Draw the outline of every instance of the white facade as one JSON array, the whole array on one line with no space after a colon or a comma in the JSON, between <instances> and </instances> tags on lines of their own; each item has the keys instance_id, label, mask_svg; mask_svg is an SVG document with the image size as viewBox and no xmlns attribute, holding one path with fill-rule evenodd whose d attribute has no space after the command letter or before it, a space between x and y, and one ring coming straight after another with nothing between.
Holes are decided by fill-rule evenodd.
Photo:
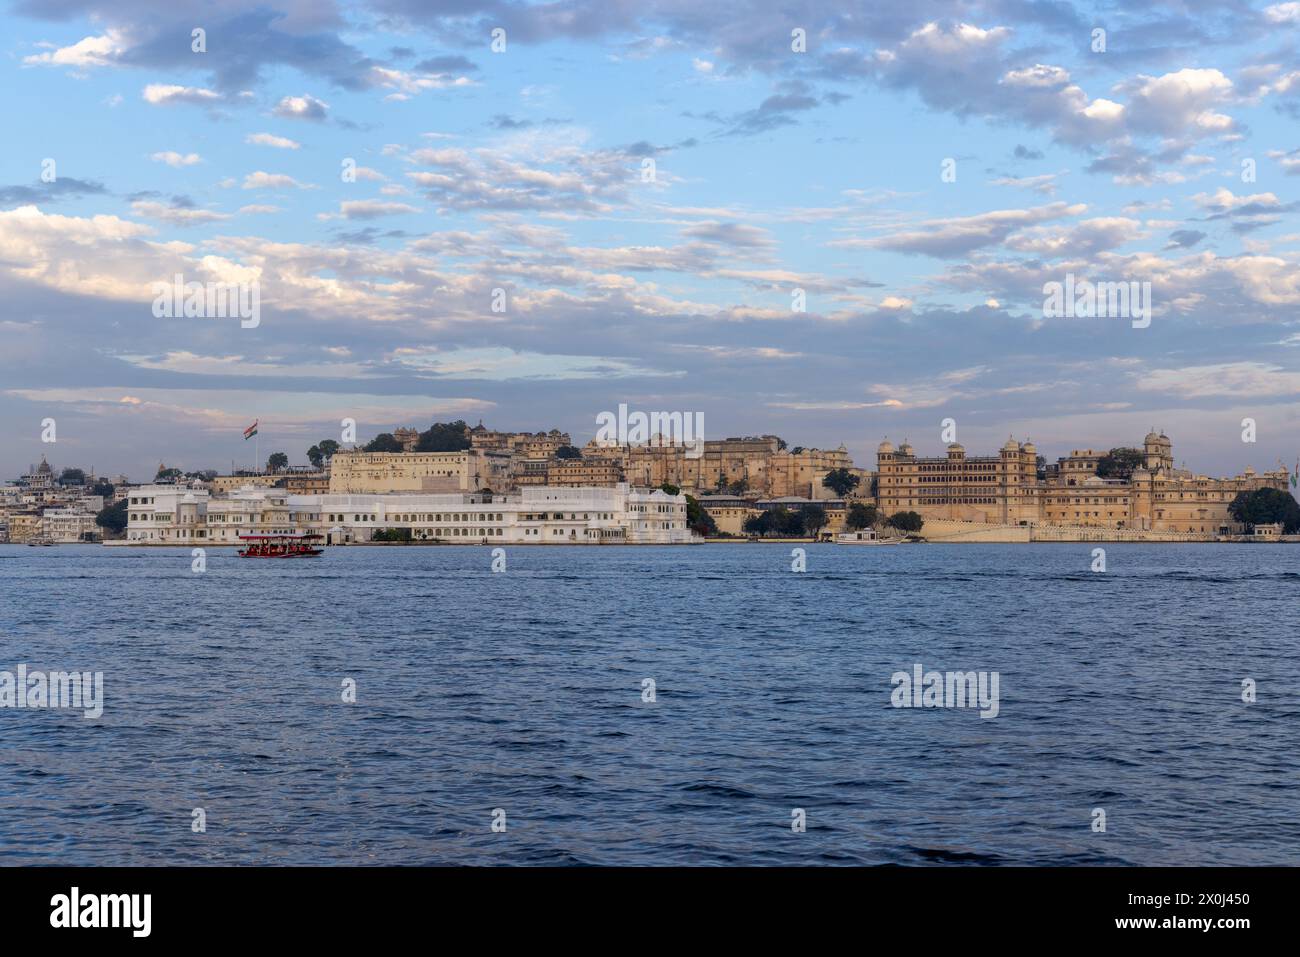
<instances>
[{"instance_id":1,"label":"white facade","mask_svg":"<svg viewBox=\"0 0 1300 957\"><path fill-rule=\"evenodd\" d=\"M382 529L408 529L413 540L466 544L685 544L694 539L686 524L686 504L684 495L671 496L661 490L633 489L624 484L611 488L527 488L519 496L487 496L463 493L403 494L289 494L280 489L252 488L238 489L225 498L211 498L206 491L172 486L144 486L130 491L127 541L142 544L239 544L239 535L304 533L321 534L331 544L368 542Z\"/></svg>"},{"instance_id":2,"label":"white facade","mask_svg":"<svg viewBox=\"0 0 1300 957\"><path fill-rule=\"evenodd\" d=\"M96 514L73 509L46 509L42 518L42 533L57 543L74 543L100 539L100 530L96 524Z\"/></svg>"}]
</instances>

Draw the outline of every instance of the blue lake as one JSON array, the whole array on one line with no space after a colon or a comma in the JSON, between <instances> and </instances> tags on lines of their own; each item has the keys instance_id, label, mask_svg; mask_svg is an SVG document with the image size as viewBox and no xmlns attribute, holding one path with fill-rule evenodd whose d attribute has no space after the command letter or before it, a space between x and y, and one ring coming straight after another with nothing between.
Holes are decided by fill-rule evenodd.
<instances>
[{"instance_id":1,"label":"blue lake","mask_svg":"<svg viewBox=\"0 0 1300 957\"><path fill-rule=\"evenodd\" d=\"M807 572L791 572L791 545L742 544L693 547L509 547L505 572L492 573L490 547L335 547L317 560L251 561L211 548L205 573L193 574L188 549L0 546L0 667L104 672L104 713L0 708L0 864L194 864L1300 864L1300 637L1300 548L1283 545L1106 545L1107 572L1091 572L1093 544L807 546ZM998 672L1000 713L990 721L973 709L891 707L891 676L920 662L926 670ZM1242 702L1244 678L1257 682L1257 701ZM806 833L791 830L794 808L806 812ZM191 830L194 808L204 809L206 833ZM343 702L344 680L355 680L356 703ZM1094 808L1105 810L1106 832L1093 831ZM643 679L654 679L655 702L643 702ZM496 808L505 811L506 831L491 830Z\"/></svg>"}]
</instances>

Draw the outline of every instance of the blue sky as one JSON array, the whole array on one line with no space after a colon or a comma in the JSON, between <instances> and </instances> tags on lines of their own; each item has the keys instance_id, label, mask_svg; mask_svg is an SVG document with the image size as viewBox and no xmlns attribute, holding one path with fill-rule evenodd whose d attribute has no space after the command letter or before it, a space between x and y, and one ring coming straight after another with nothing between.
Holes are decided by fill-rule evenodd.
<instances>
[{"instance_id":1,"label":"blue sky","mask_svg":"<svg viewBox=\"0 0 1300 957\"><path fill-rule=\"evenodd\" d=\"M1215 474L1296 461L1300 140L1300 4L834 3L477 2L251 3L35 1L6 8L0 101L10 140L0 159L0 474L14 475L39 458L145 479L158 464L220 468L252 458L239 433L260 417L263 454L282 448L292 459L354 417L361 436L453 417L511 429L564 429L585 442L603 409L703 411L707 437L775 432L794 445L845 446L866 466L883 435L936 453L944 417L971 451L993 450L1012 432L1053 458L1074 448L1136 443L1153 424L1172 436L1180 463ZM1044 319L1042 285L1065 277L1152 282L1154 320L1143 330L1122 319ZM195 281L258 281L262 322L154 318L152 283L179 273ZM57 420L57 443L40 442L42 419ZM1242 418L1256 419L1258 442L1241 442ZM506 312L492 312L492 289L506 289ZM205 30L206 52L192 51L193 29ZM794 29L806 31L806 51L791 50ZM806 292L806 312L792 310L793 290ZM491 50L493 29L505 30L505 50ZM339 175L349 159L360 169L353 183Z\"/></svg>"}]
</instances>

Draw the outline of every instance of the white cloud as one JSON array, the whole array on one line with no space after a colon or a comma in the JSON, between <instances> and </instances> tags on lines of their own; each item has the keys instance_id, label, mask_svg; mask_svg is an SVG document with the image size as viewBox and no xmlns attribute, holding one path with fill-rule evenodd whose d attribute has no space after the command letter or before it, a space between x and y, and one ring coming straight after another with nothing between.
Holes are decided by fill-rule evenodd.
<instances>
[{"instance_id":1,"label":"white cloud","mask_svg":"<svg viewBox=\"0 0 1300 957\"><path fill-rule=\"evenodd\" d=\"M195 165L203 161L198 153L181 154L175 151L164 151L151 154L151 160L164 163L172 167L177 168Z\"/></svg>"},{"instance_id":2,"label":"white cloud","mask_svg":"<svg viewBox=\"0 0 1300 957\"><path fill-rule=\"evenodd\" d=\"M421 212L418 208L401 203L372 200L340 201L338 214L318 214L318 219L325 220L342 218L350 220L368 220L387 216Z\"/></svg>"},{"instance_id":3,"label":"white cloud","mask_svg":"<svg viewBox=\"0 0 1300 957\"><path fill-rule=\"evenodd\" d=\"M1272 23L1300 23L1300 2L1286 2L1266 7L1264 11L1265 18Z\"/></svg>"},{"instance_id":4,"label":"white cloud","mask_svg":"<svg viewBox=\"0 0 1300 957\"><path fill-rule=\"evenodd\" d=\"M287 174L270 173L263 171L257 171L247 174L241 186L245 189L276 189L293 188L304 189L315 188L311 185L301 183Z\"/></svg>"},{"instance_id":5,"label":"white cloud","mask_svg":"<svg viewBox=\"0 0 1300 957\"><path fill-rule=\"evenodd\" d=\"M299 119L320 121L326 118L329 106L326 102L307 94L300 96L285 96L281 99L273 110L274 114L283 118Z\"/></svg>"},{"instance_id":6,"label":"white cloud","mask_svg":"<svg viewBox=\"0 0 1300 957\"><path fill-rule=\"evenodd\" d=\"M170 206L155 201L139 200L132 203L132 209L136 214L145 218L157 220L178 226L187 226L200 225L225 219L228 215L206 210L181 206Z\"/></svg>"},{"instance_id":7,"label":"white cloud","mask_svg":"<svg viewBox=\"0 0 1300 957\"><path fill-rule=\"evenodd\" d=\"M220 95L209 89L166 84L150 84L144 88L142 95L144 100L153 105L169 105L175 103L208 104L221 100Z\"/></svg>"},{"instance_id":8,"label":"white cloud","mask_svg":"<svg viewBox=\"0 0 1300 957\"><path fill-rule=\"evenodd\" d=\"M301 144L288 138L262 132L249 134L245 138L245 142L255 145L263 145L281 149L298 150Z\"/></svg>"},{"instance_id":9,"label":"white cloud","mask_svg":"<svg viewBox=\"0 0 1300 957\"><path fill-rule=\"evenodd\" d=\"M30 65L67 66L85 68L111 65L129 47L123 30L109 29L104 35L96 37L87 37L72 45L44 53L23 57L23 63Z\"/></svg>"}]
</instances>

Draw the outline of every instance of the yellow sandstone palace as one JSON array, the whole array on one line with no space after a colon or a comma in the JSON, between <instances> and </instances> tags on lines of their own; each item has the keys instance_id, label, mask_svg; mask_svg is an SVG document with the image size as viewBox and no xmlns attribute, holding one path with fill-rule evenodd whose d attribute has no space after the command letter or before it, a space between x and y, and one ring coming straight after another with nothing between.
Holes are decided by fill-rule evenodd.
<instances>
[{"instance_id":1,"label":"yellow sandstone palace","mask_svg":"<svg viewBox=\"0 0 1300 957\"><path fill-rule=\"evenodd\" d=\"M1018 525L1077 525L1174 532L1211 536L1241 531L1227 511L1237 493L1268 487L1286 490L1288 473L1284 469L1257 474L1251 467L1234 478L1217 479L1174 468L1171 440L1154 430L1143 439L1143 463L1126 479L1105 479L1095 474L1099 460L1107 453L1090 450L1076 450L1053 465L1039 464L1036 447L1030 442L1019 443L1010 438L997 455L968 457L963 446L952 443L942 457L918 457L907 442L896 448L887 440L878 446L877 502L883 512L915 511L924 518Z\"/></svg>"}]
</instances>

